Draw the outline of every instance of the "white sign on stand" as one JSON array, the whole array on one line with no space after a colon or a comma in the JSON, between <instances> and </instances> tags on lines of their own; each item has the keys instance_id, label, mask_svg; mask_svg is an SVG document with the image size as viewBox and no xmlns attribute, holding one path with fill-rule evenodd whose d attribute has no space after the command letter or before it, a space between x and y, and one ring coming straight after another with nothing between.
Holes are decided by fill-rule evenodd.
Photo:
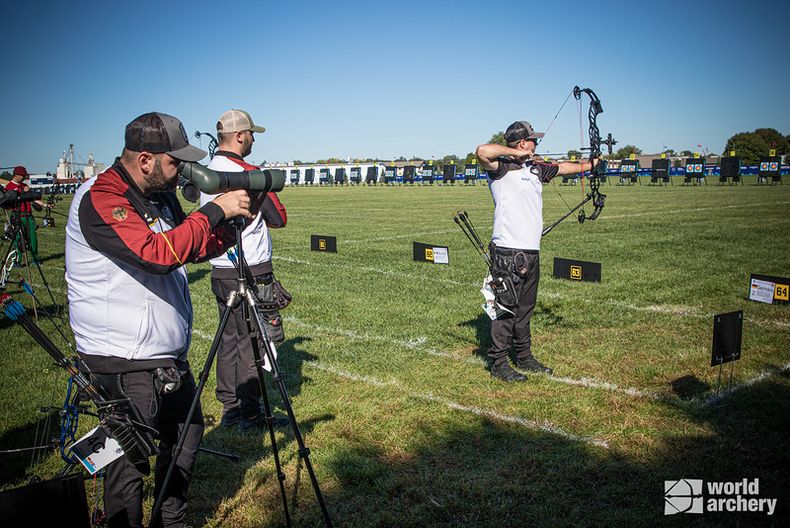
<instances>
[{"instance_id":1,"label":"white sign on stand","mask_svg":"<svg viewBox=\"0 0 790 528\"><path fill-rule=\"evenodd\" d=\"M449 253L448 248L444 247L433 247L433 257L434 255L433 262L436 264L449 264Z\"/></svg>"},{"instance_id":2,"label":"white sign on stand","mask_svg":"<svg viewBox=\"0 0 790 528\"><path fill-rule=\"evenodd\" d=\"M755 301L769 304L773 303L775 283L758 279L752 278L749 296L749 299Z\"/></svg>"}]
</instances>

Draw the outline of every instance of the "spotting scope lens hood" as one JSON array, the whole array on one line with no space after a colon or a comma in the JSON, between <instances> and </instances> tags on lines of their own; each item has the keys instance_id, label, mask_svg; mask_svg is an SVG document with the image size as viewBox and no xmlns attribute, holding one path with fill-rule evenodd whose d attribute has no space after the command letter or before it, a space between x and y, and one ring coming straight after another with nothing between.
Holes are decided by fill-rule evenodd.
<instances>
[{"instance_id":1,"label":"spotting scope lens hood","mask_svg":"<svg viewBox=\"0 0 790 528\"><path fill-rule=\"evenodd\" d=\"M264 192L279 191L283 189L285 181L285 172L278 169L255 170L238 172L225 172L215 171L195 162L182 162L181 176L190 183L206 194L216 194L239 189Z\"/></svg>"}]
</instances>

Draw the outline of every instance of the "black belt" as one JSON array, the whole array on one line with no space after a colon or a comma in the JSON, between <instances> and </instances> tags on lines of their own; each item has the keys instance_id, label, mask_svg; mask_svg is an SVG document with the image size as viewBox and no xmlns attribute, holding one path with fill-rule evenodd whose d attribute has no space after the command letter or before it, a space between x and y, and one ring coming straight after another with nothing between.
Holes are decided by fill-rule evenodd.
<instances>
[{"instance_id":1,"label":"black belt","mask_svg":"<svg viewBox=\"0 0 790 528\"><path fill-rule=\"evenodd\" d=\"M510 256L520 253L535 255L539 255L539 250L529 249L523 249L509 248L497 246L491 244L492 251L499 254Z\"/></svg>"}]
</instances>

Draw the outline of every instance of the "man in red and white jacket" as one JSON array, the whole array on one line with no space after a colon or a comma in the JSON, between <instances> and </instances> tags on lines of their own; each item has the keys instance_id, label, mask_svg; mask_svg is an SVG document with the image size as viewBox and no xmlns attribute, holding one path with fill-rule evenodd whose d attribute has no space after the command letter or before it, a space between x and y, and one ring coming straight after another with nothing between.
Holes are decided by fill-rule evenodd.
<instances>
[{"instance_id":1,"label":"man in red and white jacket","mask_svg":"<svg viewBox=\"0 0 790 528\"><path fill-rule=\"evenodd\" d=\"M223 405L222 426L237 427L241 432L259 430L264 424L260 401L260 391L250 338L242 309L239 305L231 314L225 327L217 357L217 398ZM286 209L273 191L252 196L254 208L260 210L242 233L243 252L264 301L274 302L274 288L280 288L274 277L272 262L272 246L269 229L284 227L287 221ZM221 115L217 123L218 148L208 167L216 171L235 172L260 169L242 159L251 153L255 133L263 133L265 128L255 125L249 114L241 110L229 110ZM212 266L212 285L221 317L230 293L238 288L237 271L227 253L211 260ZM277 346L284 342L284 334L281 315L275 308L262 308L266 333ZM201 205L217 197L201 193Z\"/></svg>"},{"instance_id":2,"label":"man in red and white jacket","mask_svg":"<svg viewBox=\"0 0 790 528\"><path fill-rule=\"evenodd\" d=\"M240 216L252 219L250 196L242 190L227 193L186 216L175 194L180 162L201 160L207 153L190 145L182 123L173 116L154 112L141 115L126 126L124 151L111 168L84 183L76 193L69 210L65 249L70 321L81 360L91 370L91 380L111 399L129 399L134 419L158 430L161 454L157 458L154 495L158 494L180 431L183 427L197 388L187 360L193 317L185 263L202 261L223 251L233 239L233 231L219 226L224 220ZM150 472L149 462L134 464L122 456L107 467L103 497L110 526L142 527L143 477ZM160 512L162 527L182 527L186 508L186 494L203 429L202 413L198 405Z\"/></svg>"}]
</instances>

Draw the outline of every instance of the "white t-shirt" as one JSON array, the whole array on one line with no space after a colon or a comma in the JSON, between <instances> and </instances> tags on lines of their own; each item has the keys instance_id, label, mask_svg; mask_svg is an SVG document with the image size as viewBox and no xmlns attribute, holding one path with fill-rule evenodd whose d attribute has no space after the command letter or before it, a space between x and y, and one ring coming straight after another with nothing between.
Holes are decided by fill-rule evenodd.
<instances>
[{"instance_id":1,"label":"white t-shirt","mask_svg":"<svg viewBox=\"0 0 790 528\"><path fill-rule=\"evenodd\" d=\"M494 202L494 225L491 243L499 247L518 249L539 250L543 226L542 209L542 186L558 173L559 165L537 162L530 160L522 165L507 158L499 158L499 168L495 171L489 171L489 185Z\"/></svg>"}]
</instances>

